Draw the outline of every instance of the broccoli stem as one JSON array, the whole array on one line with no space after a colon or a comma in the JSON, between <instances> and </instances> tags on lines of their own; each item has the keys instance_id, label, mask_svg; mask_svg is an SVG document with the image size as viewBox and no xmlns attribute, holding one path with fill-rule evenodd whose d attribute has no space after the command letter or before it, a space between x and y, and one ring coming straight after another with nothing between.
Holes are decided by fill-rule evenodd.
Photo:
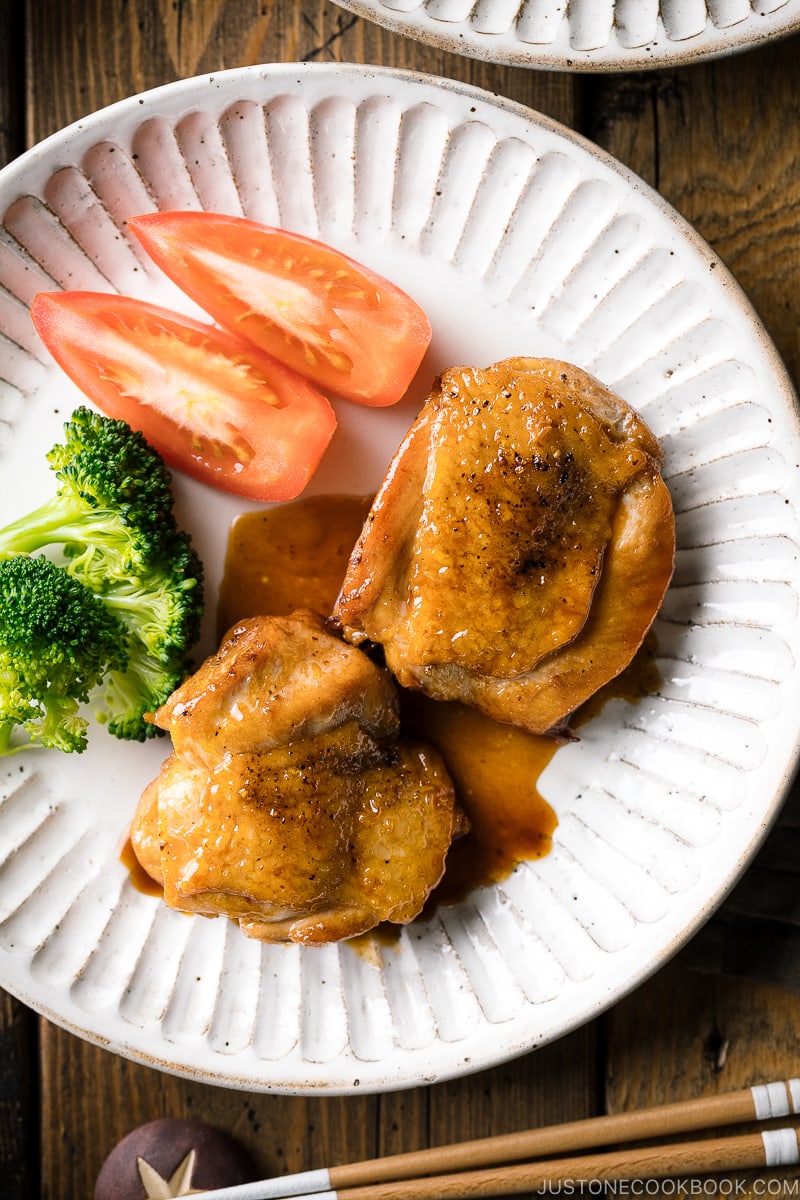
<instances>
[{"instance_id":1,"label":"broccoli stem","mask_svg":"<svg viewBox=\"0 0 800 1200\"><path fill-rule=\"evenodd\" d=\"M118 546L119 534L109 526L109 513L96 509L71 510L62 497L56 496L29 514L5 526L0 532L0 558L7 558L17 554L30 554L50 545L75 543L83 545L88 541L98 545Z\"/></svg>"}]
</instances>

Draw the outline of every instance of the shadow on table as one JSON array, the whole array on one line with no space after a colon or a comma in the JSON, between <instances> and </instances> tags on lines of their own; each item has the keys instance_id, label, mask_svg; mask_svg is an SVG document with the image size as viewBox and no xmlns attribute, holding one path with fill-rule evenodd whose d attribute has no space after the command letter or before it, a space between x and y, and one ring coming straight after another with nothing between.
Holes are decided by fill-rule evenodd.
<instances>
[{"instance_id":1,"label":"shadow on table","mask_svg":"<svg viewBox=\"0 0 800 1200\"><path fill-rule=\"evenodd\" d=\"M800 781L796 781L776 822L748 870L720 908L692 941L686 951L686 961L690 968L704 973L726 975L765 983L800 992Z\"/></svg>"}]
</instances>

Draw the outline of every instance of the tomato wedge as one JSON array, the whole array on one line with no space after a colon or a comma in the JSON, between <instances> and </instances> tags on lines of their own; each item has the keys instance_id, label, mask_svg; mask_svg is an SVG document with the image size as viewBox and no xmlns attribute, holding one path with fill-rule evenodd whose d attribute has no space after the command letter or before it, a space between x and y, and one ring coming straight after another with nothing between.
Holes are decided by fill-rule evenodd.
<instances>
[{"instance_id":1,"label":"tomato wedge","mask_svg":"<svg viewBox=\"0 0 800 1200\"><path fill-rule=\"evenodd\" d=\"M323 243L246 219L208 212L169 212L131 217L127 223L156 264L222 326L254 343L266 352L334 394L372 407L396 403L405 393L418 368L431 339L431 325L419 305L395 285Z\"/></svg>"},{"instance_id":2,"label":"tomato wedge","mask_svg":"<svg viewBox=\"0 0 800 1200\"><path fill-rule=\"evenodd\" d=\"M124 420L141 432L170 465L224 490L258 501L283 501L296 497L305 487L333 435L337 422L329 401L295 373L222 330L139 300L114 294L74 291L37 294L30 309L35 327L52 356L84 394L107 415Z\"/></svg>"}]
</instances>

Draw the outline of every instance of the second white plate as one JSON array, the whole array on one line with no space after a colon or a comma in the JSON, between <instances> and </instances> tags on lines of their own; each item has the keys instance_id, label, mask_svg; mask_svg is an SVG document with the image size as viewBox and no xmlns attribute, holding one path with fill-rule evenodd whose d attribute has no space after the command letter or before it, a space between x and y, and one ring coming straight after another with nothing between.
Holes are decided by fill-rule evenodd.
<instances>
[{"instance_id":1,"label":"second white plate","mask_svg":"<svg viewBox=\"0 0 800 1200\"><path fill-rule=\"evenodd\" d=\"M495 63L569 71L627 71L686 64L746 50L800 28L800 0L568 0L424 0L336 0L342 7L399 33L452 52Z\"/></svg>"}]
</instances>

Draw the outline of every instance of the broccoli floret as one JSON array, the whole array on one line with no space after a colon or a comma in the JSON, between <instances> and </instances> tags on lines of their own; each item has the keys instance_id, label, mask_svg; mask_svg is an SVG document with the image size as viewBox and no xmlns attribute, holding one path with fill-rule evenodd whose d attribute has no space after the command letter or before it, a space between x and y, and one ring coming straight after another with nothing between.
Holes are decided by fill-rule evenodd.
<instances>
[{"instance_id":1,"label":"broccoli floret","mask_svg":"<svg viewBox=\"0 0 800 1200\"><path fill-rule=\"evenodd\" d=\"M78 711L109 670L123 672L127 664L127 639L123 625L94 593L43 556L19 556L0 562L0 755L34 744L74 753L86 749L87 719ZM17 728L28 736L19 744L12 745L12 736Z\"/></svg>"},{"instance_id":2,"label":"broccoli floret","mask_svg":"<svg viewBox=\"0 0 800 1200\"><path fill-rule=\"evenodd\" d=\"M105 682L98 717L116 737L139 741L163 735L163 731L146 720L146 715L162 705L188 674L187 652L198 639L203 610L202 565L186 534L178 531L173 538L170 557L155 565L147 574L128 584L121 581L102 596L106 606L120 620L128 636L129 656L125 671L111 671Z\"/></svg>"},{"instance_id":3,"label":"broccoli floret","mask_svg":"<svg viewBox=\"0 0 800 1200\"><path fill-rule=\"evenodd\" d=\"M46 549L52 557L60 555L56 569L87 589L102 604L118 630L126 652L125 665L113 665L91 693L99 715L116 737L141 740L162 732L145 720L145 714L160 706L191 669L187 656L199 636L204 601L202 564L187 534L177 526L170 474L159 454L123 421L110 419L82 406L65 425L65 440L47 454L59 482L55 496L36 510L0 530L0 564L34 556Z\"/></svg>"},{"instance_id":4,"label":"broccoli floret","mask_svg":"<svg viewBox=\"0 0 800 1200\"><path fill-rule=\"evenodd\" d=\"M0 558L58 546L70 560L70 572L95 591L102 591L108 579L135 577L164 555L176 531L170 473L158 453L124 421L108 418L81 406L64 425L65 439L46 455L59 483L56 494L40 507L0 530Z\"/></svg>"},{"instance_id":5,"label":"broccoli floret","mask_svg":"<svg viewBox=\"0 0 800 1200\"><path fill-rule=\"evenodd\" d=\"M173 666L184 659L187 651L198 640L203 610L202 565L186 534L177 530L171 541L168 556L157 561L145 572L129 580L119 580L104 593L104 599L109 607L121 620L131 635L142 642L153 659L162 666Z\"/></svg>"},{"instance_id":6,"label":"broccoli floret","mask_svg":"<svg viewBox=\"0 0 800 1200\"><path fill-rule=\"evenodd\" d=\"M163 731L147 719L147 715L161 706L186 677L186 670L182 662L159 664L149 655L141 644L133 640L133 652L129 657L124 670L111 670L106 677L101 693L95 698L97 720L107 725L109 732L121 739L140 741L163 735Z\"/></svg>"}]
</instances>

